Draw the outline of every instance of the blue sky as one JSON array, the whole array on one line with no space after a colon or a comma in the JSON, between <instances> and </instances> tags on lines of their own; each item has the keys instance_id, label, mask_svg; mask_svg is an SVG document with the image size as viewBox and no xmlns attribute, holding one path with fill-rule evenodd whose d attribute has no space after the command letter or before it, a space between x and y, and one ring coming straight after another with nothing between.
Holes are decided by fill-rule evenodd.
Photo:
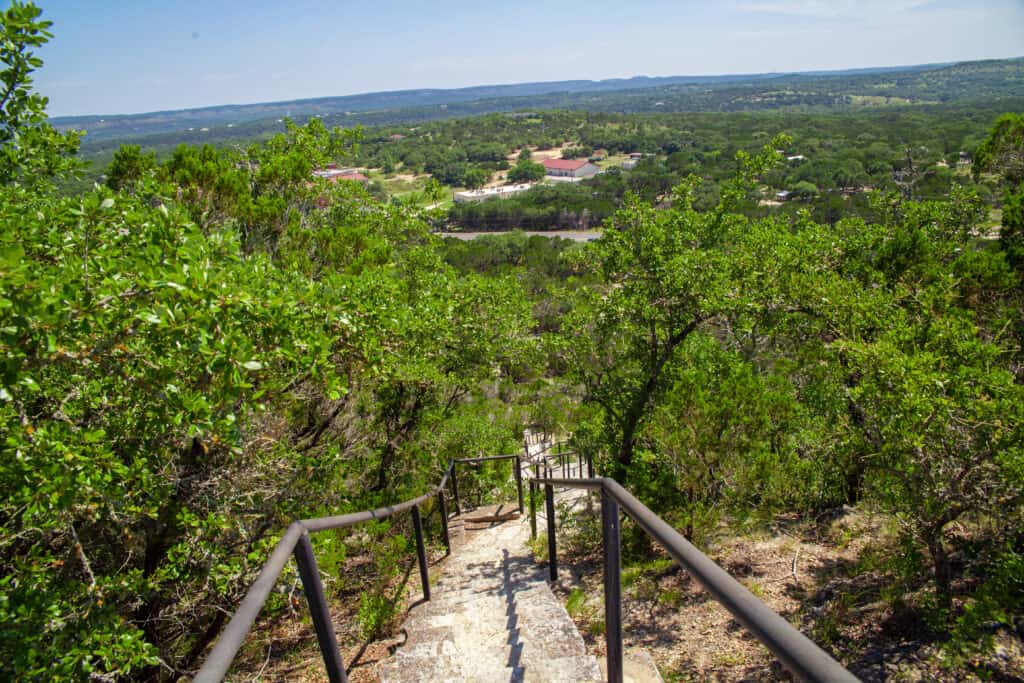
<instances>
[{"instance_id":1,"label":"blue sky","mask_svg":"<svg viewBox=\"0 0 1024 683\"><path fill-rule=\"evenodd\" d=\"M846 68L1024 56L1024 0L805 0L637 1L574 0L477 2L364 0L247 0L37 0L54 24L55 40L39 52L46 64L35 80L38 90L50 97L50 114L126 113L232 103L249 103L423 87L456 87L485 84L612 77L739 73Z\"/></svg>"}]
</instances>

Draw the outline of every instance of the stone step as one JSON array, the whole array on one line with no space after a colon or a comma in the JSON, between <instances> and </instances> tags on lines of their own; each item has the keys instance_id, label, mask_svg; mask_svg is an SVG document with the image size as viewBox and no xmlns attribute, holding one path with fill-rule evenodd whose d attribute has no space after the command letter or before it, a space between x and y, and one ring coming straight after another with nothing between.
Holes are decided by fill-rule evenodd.
<instances>
[{"instance_id":1,"label":"stone step","mask_svg":"<svg viewBox=\"0 0 1024 683\"><path fill-rule=\"evenodd\" d=\"M441 643L454 643L455 637L455 630L449 625L435 625L429 624L407 633L406 641L400 647L399 651L406 654L422 646L436 646L435 654L442 654Z\"/></svg>"},{"instance_id":2,"label":"stone step","mask_svg":"<svg viewBox=\"0 0 1024 683\"><path fill-rule=\"evenodd\" d=\"M396 656L379 665L377 670L381 683L430 683L434 682L457 683L462 679L457 659L449 655L437 656Z\"/></svg>"},{"instance_id":3,"label":"stone step","mask_svg":"<svg viewBox=\"0 0 1024 683\"><path fill-rule=\"evenodd\" d=\"M525 667L523 679L524 683L600 683L604 680L597 661L593 656L582 655L570 657L552 658L546 658Z\"/></svg>"},{"instance_id":4,"label":"stone step","mask_svg":"<svg viewBox=\"0 0 1024 683\"><path fill-rule=\"evenodd\" d=\"M623 655L623 677L624 683L665 683L653 659L647 650L636 648L626 649ZM599 662L602 680L607 680L607 668L606 661L603 657Z\"/></svg>"},{"instance_id":5,"label":"stone step","mask_svg":"<svg viewBox=\"0 0 1024 683\"><path fill-rule=\"evenodd\" d=\"M407 683L415 681L475 681L490 683L527 682L531 683L594 682L602 680L597 660L586 652L585 644L567 613L545 581L544 567L536 564L526 546L530 528L526 520L511 520L480 531L464 532L471 535L452 557L446 559L432 588L432 600L412 606L403 628L408 639L392 656L378 665L378 674L384 683Z\"/></svg>"}]
</instances>

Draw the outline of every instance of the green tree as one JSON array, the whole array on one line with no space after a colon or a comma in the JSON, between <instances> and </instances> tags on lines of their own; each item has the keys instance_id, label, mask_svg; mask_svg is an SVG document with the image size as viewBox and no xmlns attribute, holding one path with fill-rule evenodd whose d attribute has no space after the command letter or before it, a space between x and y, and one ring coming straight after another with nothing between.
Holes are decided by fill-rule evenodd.
<instances>
[{"instance_id":1,"label":"green tree","mask_svg":"<svg viewBox=\"0 0 1024 683\"><path fill-rule=\"evenodd\" d=\"M32 73L42 65L42 61L32 50L45 44L53 35L49 32L52 22L40 19L42 10L33 4L15 1L0 16L1 39L0 56L3 66L0 78L0 182L9 183L35 184L79 168L81 164L74 158L79 142L79 134L73 131L63 134L57 132L46 120L45 108L48 100L31 89Z\"/></svg>"},{"instance_id":2,"label":"green tree","mask_svg":"<svg viewBox=\"0 0 1024 683\"><path fill-rule=\"evenodd\" d=\"M975 175L985 172L997 173L1010 185L1015 186L1024 182L1024 114L1006 113L998 118L986 138L974 153L973 170Z\"/></svg>"},{"instance_id":3,"label":"green tree","mask_svg":"<svg viewBox=\"0 0 1024 683\"><path fill-rule=\"evenodd\" d=\"M997 174L1005 188L1002 200L1003 206L1003 217L1000 232L1000 242L1010 260L1020 272L1024 272L1024 208L1024 115L1007 113L999 117L989 134L976 151L973 166L975 177L983 171Z\"/></svg>"},{"instance_id":4,"label":"green tree","mask_svg":"<svg viewBox=\"0 0 1024 683\"><path fill-rule=\"evenodd\" d=\"M811 200L817 197L819 193L818 187L813 183L806 181L800 181L793 186L793 194L797 197L804 200Z\"/></svg>"},{"instance_id":5,"label":"green tree","mask_svg":"<svg viewBox=\"0 0 1024 683\"><path fill-rule=\"evenodd\" d=\"M994 520L1018 510L1024 497L1024 447L1024 392L1011 373L996 362L1003 350L979 340L979 331L966 314L955 310L945 314L933 310L921 312L930 319L916 322L895 315L891 331L872 343L849 343L850 355L863 374L852 396L867 409L868 428L876 432L879 449L866 455L872 476L868 480L870 494L902 522L910 549L923 545L932 563L934 580L942 608L950 608L952 578L948 532L952 524L970 515L985 514Z\"/></svg>"},{"instance_id":6,"label":"green tree","mask_svg":"<svg viewBox=\"0 0 1024 683\"><path fill-rule=\"evenodd\" d=\"M139 145L122 145L115 154L106 171L106 185L114 190L130 189L149 172L155 169L157 165L155 152L143 153Z\"/></svg>"},{"instance_id":7,"label":"green tree","mask_svg":"<svg viewBox=\"0 0 1024 683\"><path fill-rule=\"evenodd\" d=\"M476 189L484 186L490 179L490 174L485 170L478 168L471 168L466 171L463 178L463 182L466 187L470 189Z\"/></svg>"},{"instance_id":8,"label":"green tree","mask_svg":"<svg viewBox=\"0 0 1024 683\"><path fill-rule=\"evenodd\" d=\"M747 221L731 212L754 188L754 179L780 157L770 146L756 159L739 154L741 169L727 189L715 211L705 214L693 210L693 192L698 180L693 179L676 189L671 210L661 211L630 198L588 253L591 266L599 272L607 288L580 307L568 329L572 341L569 345L577 378L584 384L587 399L601 407L602 440L611 450L608 468L611 475L628 480L640 429L657 397L666 387L667 372L678 359L678 348L693 334L718 316L751 305L746 293L736 288L748 266L743 248L752 248L751 239L784 239L776 229L771 236L744 230ZM781 148L783 139L772 142Z\"/></svg>"},{"instance_id":9,"label":"green tree","mask_svg":"<svg viewBox=\"0 0 1024 683\"><path fill-rule=\"evenodd\" d=\"M0 186L0 578L0 677L13 680L174 679L189 675L255 576L284 520L383 505L422 488L466 437L451 435L479 414L483 380L513 372L531 345L528 306L516 281L461 277L439 262L428 227L400 210L379 205L352 184L314 183L311 168L352 148L354 136L310 122L241 153L182 147L159 171L134 178L134 191L96 187L78 196L61 196L45 183L22 184L26 169L59 168L64 149L21 133L43 124L34 116L16 123L3 150L17 166ZM514 416L496 419L496 430L511 433ZM488 445L496 443L492 431L468 429Z\"/></svg>"},{"instance_id":10,"label":"green tree","mask_svg":"<svg viewBox=\"0 0 1024 683\"><path fill-rule=\"evenodd\" d=\"M520 160L508 173L508 177L509 181L519 183L540 181L544 178L546 171L542 165L531 161L526 161Z\"/></svg>"}]
</instances>

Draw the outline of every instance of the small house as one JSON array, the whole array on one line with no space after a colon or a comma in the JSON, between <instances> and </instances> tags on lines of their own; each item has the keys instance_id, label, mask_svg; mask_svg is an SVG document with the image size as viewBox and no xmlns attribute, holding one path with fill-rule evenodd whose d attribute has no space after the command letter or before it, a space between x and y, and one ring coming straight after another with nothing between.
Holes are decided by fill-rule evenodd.
<instances>
[{"instance_id":1,"label":"small house","mask_svg":"<svg viewBox=\"0 0 1024 683\"><path fill-rule=\"evenodd\" d=\"M545 159L542 163L545 169L547 176L555 178L563 178L580 179L590 177L600 172L600 168L586 159Z\"/></svg>"},{"instance_id":2,"label":"small house","mask_svg":"<svg viewBox=\"0 0 1024 683\"><path fill-rule=\"evenodd\" d=\"M332 182L336 182L340 180L355 181L365 184L369 181L369 178L354 168L343 168L339 169L336 164L327 164L324 168L314 170L312 175Z\"/></svg>"}]
</instances>

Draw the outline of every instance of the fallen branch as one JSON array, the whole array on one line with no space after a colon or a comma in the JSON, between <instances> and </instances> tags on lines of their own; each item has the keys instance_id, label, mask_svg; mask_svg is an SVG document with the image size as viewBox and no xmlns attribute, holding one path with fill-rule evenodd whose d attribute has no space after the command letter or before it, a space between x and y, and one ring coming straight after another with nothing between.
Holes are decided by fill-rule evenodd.
<instances>
[{"instance_id":1,"label":"fallen branch","mask_svg":"<svg viewBox=\"0 0 1024 683\"><path fill-rule=\"evenodd\" d=\"M519 518L520 514L517 509L504 513L499 512L475 517L465 517L465 523L476 523L499 522L506 521Z\"/></svg>"}]
</instances>

